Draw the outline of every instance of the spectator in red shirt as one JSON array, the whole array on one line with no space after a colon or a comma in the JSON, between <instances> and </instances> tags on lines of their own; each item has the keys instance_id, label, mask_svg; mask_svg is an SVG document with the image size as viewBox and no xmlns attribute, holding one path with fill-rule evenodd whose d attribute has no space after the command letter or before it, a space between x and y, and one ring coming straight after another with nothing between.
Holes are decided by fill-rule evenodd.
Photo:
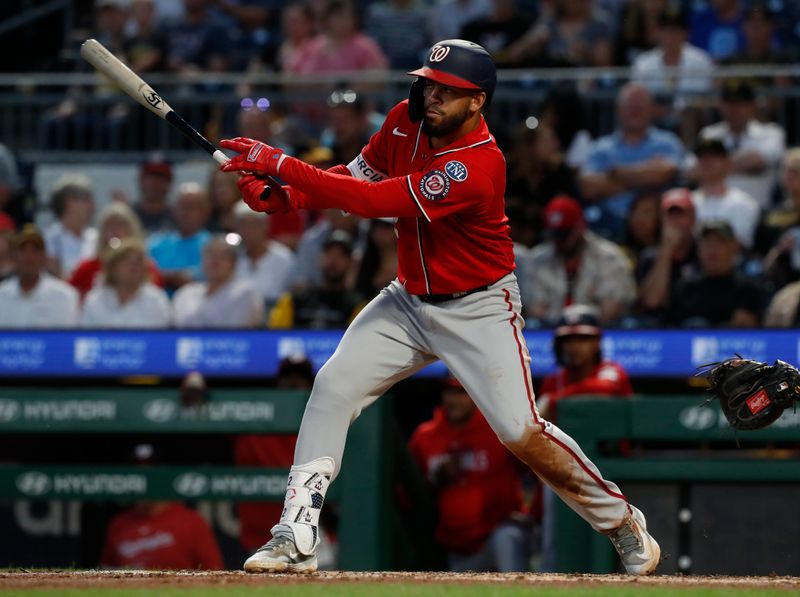
<instances>
[{"instance_id":1,"label":"spectator in red shirt","mask_svg":"<svg viewBox=\"0 0 800 597\"><path fill-rule=\"evenodd\" d=\"M99 232L94 256L80 261L70 277L69 283L78 290L83 299L92 288L102 283L103 258L110 251L119 247L122 241L128 239L135 241L144 242L144 234L140 220L132 209L122 202L111 202L100 213L98 226ZM149 281L162 288L164 283L160 272L154 261L148 257L147 266L149 274Z\"/></svg>"},{"instance_id":2,"label":"spectator in red shirt","mask_svg":"<svg viewBox=\"0 0 800 597\"><path fill-rule=\"evenodd\" d=\"M554 423L556 412L555 405L562 399L572 396L584 394L626 397L632 395L632 389L627 373L619 364L603 359L600 345L602 332L597 312L594 308L584 305L571 305L564 309L555 329L554 350L557 362L561 366L558 370L544 378L537 401L541 415Z\"/></svg>"},{"instance_id":3,"label":"spectator in red shirt","mask_svg":"<svg viewBox=\"0 0 800 597\"><path fill-rule=\"evenodd\" d=\"M195 511L178 502L162 502L140 502L115 517L109 526L101 560L102 566L118 568L153 569L193 569L216 570L223 569L222 557L214 535L205 520Z\"/></svg>"},{"instance_id":4,"label":"spectator in red shirt","mask_svg":"<svg viewBox=\"0 0 800 597\"><path fill-rule=\"evenodd\" d=\"M204 519L194 510L179 502L157 501L142 501L116 515L109 523L100 562L103 567L161 570L201 569L206 570L220 570L224 568L221 552L211 529ZM156 454L152 444L140 444L135 447L133 458L136 464L146 466L156 463Z\"/></svg>"},{"instance_id":5,"label":"spectator in red shirt","mask_svg":"<svg viewBox=\"0 0 800 597\"><path fill-rule=\"evenodd\" d=\"M437 407L431 420L421 424L412 435L409 446L413 457L436 492L438 511L436 538L447 550L449 568L453 571L527 571L531 532L524 524L522 487L517 460L500 442L461 384L453 378L449 378L443 391L441 406Z\"/></svg>"}]
</instances>

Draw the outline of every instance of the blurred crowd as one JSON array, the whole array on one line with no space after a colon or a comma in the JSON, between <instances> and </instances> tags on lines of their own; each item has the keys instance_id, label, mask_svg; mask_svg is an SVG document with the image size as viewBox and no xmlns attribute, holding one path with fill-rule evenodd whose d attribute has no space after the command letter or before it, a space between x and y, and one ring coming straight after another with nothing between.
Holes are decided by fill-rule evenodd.
<instances>
[{"instance_id":1,"label":"blurred crowd","mask_svg":"<svg viewBox=\"0 0 800 597\"><path fill-rule=\"evenodd\" d=\"M487 116L508 163L506 203L528 326L553 326L565 305L582 304L597 308L603 325L630 327L796 326L800 317L800 152L784 119L792 100L777 101L771 91L793 81L778 77L713 78L715 65L783 63L795 56L798 5L782 1L714 0L684 4L667 0L494 0L391 1L356 4L335 0L285 4L271 2L97 0L84 17L87 30L140 72L168 70L175 73L280 70L300 74L417 67L432 39L462 36L486 45L502 67L632 65L630 80L610 89L616 105L613 130L603 135L592 127L580 85L555 84L522 121L506 127ZM250 211L240 200L235 177L210 168L206 179L174 183L176 165L157 153L138 165L138 185L99 198L79 167L39 193L35 210L25 208L26 183L13 147L0 147L0 326L12 327L68 327L342 328L395 276L397 261L392 219L366 220L334 210L268 216ZM282 108L251 99L238 105L229 133L261 139L322 168L353 161L384 118L365 90L355 85L334 88L325 103Z\"/></svg>"}]
</instances>

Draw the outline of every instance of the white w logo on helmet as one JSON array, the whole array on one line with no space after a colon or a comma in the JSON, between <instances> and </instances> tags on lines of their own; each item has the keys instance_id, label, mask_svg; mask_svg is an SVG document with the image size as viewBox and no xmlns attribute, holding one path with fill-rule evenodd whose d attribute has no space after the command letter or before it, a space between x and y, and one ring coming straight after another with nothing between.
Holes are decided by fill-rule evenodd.
<instances>
[{"instance_id":1,"label":"white w logo on helmet","mask_svg":"<svg viewBox=\"0 0 800 597\"><path fill-rule=\"evenodd\" d=\"M446 58L451 48L447 46L436 45L432 47L429 59L430 62L441 62Z\"/></svg>"}]
</instances>

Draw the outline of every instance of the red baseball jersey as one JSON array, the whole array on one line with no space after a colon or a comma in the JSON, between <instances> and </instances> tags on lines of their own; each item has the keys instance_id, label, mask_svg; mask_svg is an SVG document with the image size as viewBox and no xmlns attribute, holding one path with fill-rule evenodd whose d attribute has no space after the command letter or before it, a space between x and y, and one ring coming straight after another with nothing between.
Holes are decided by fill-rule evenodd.
<instances>
[{"instance_id":1,"label":"red baseball jersey","mask_svg":"<svg viewBox=\"0 0 800 597\"><path fill-rule=\"evenodd\" d=\"M574 395L587 394L627 397L631 396L633 392L629 378L625 370L617 363L610 361L603 361L595 366L591 373L586 379L580 380L570 379L567 369L561 368L543 379L540 396L549 395L551 413L555 413L553 406L560 400Z\"/></svg>"},{"instance_id":2,"label":"red baseball jersey","mask_svg":"<svg viewBox=\"0 0 800 597\"><path fill-rule=\"evenodd\" d=\"M308 208L337 207L363 217L397 217L396 230L398 238L398 277L410 294L448 294L468 291L494 282L515 269L513 246L504 209L506 167L504 158L482 117L479 126L447 147L432 150L429 137L422 131L422 122L411 123L406 100L395 106L388 115L382 127L371 139L360 155L347 166L351 177L333 172L324 172L293 158L285 158L279 173L299 193L298 206Z\"/></svg>"},{"instance_id":3,"label":"red baseball jersey","mask_svg":"<svg viewBox=\"0 0 800 597\"><path fill-rule=\"evenodd\" d=\"M439 518L436 533L437 540L450 550L465 553L474 553L482 547L487 537L498 524L509 518L512 513L521 511L523 507L522 489L517 460L501 443L481 413L477 410L464 427L454 427L447 421L441 408L437 408L432 419L420 425L413 434L409 446L413 456L425 475L430 479L445 459L456 458L461 474L454 483L439 490L437 497Z\"/></svg>"},{"instance_id":4,"label":"red baseball jersey","mask_svg":"<svg viewBox=\"0 0 800 597\"><path fill-rule=\"evenodd\" d=\"M215 537L204 519L195 511L179 503L171 503L167 508L154 515L146 515L134 508L125 511L115 517L109 525L100 564L107 567L145 569L194 569L217 570L223 569L223 562Z\"/></svg>"}]
</instances>

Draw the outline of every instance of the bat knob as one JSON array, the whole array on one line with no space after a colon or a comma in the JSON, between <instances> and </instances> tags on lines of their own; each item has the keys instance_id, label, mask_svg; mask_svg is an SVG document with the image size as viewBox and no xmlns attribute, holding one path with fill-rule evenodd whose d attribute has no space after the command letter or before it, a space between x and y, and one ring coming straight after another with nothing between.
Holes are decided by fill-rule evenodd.
<instances>
[{"instance_id":1,"label":"bat knob","mask_svg":"<svg viewBox=\"0 0 800 597\"><path fill-rule=\"evenodd\" d=\"M261 200L264 201L268 200L271 194L272 190L269 185L265 185L264 189L261 194L260 197Z\"/></svg>"}]
</instances>

